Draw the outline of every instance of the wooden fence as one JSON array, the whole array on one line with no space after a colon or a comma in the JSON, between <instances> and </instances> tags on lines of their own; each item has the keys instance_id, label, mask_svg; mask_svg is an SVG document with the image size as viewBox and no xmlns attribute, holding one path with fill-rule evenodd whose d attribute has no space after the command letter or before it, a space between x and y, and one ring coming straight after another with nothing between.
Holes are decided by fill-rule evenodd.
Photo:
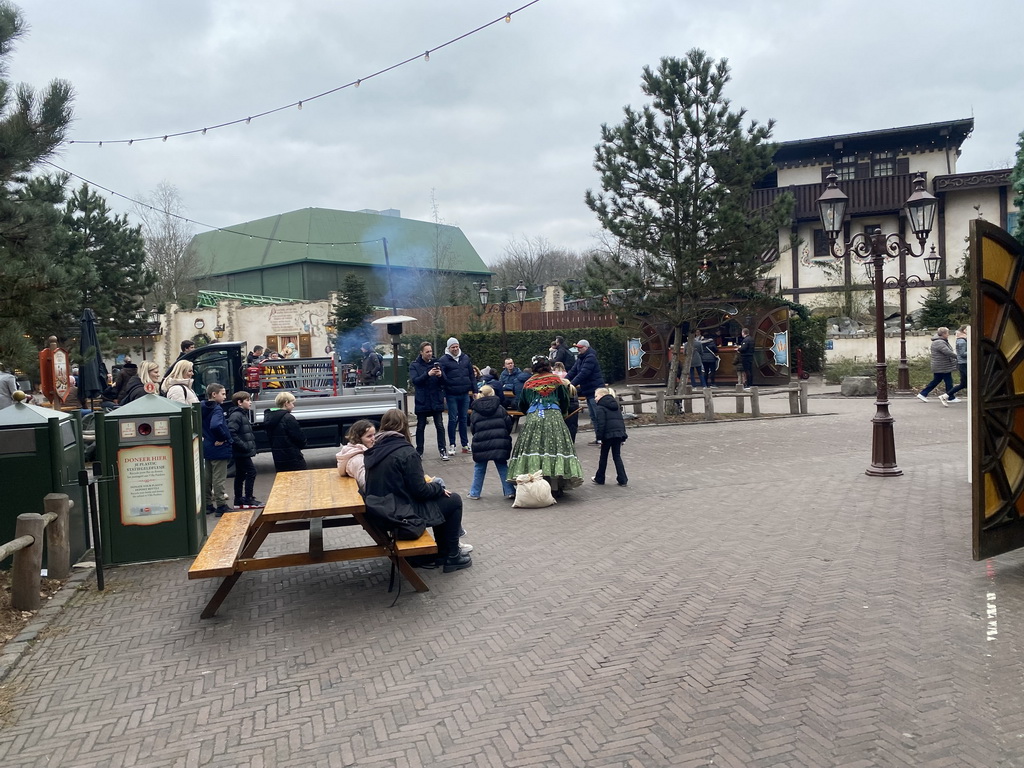
<instances>
[{"instance_id":1,"label":"wooden fence","mask_svg":"<svg viewBox=\"0 0 1024 768\"><path fill-rule=\"evenodd\" d=\"M736 397L735 413L741 414L745 412L745 400L750 399L751 417L761 417L760 396L787 392L789 396L789 404L790 414L808 414L808 385L806 381L800 381L785 387L779 387L762 390L755 386L745 391L738 383L735 390L705 388L697 393L688 385L684 385L683 394L669 395L664 389L652 394L645 394L636 386L630 386L627 393L619 396L623 409L632 406L633 413L640 415L644 404L655 403L655 423L666 423L666 402L680 402L685 413L693 413L693 401L700 401L703 406L705 421L715 421L714 399Z\"/></svg>"},{"instance_id":2,"label":"wooden fence","mask_svg":"<svg viewBox=\"0 0 1024 768\"><path fill-rule=\"evenodd\" d=\"M564 311L542 312L540 302L532 301L524 304L521 311L510 310L505 313L505 327L508 332L520 331L549 330L556 331L572 328L612 327L617 324L617 318L613 313L580 311ZM399 308L397 313L417 317L416 321L406 323L403 327L403 335L427 337L433 332L432 314L437 313L443 320L446 333L457 336L470 330L472 326L479 330L486 324L495 332L501 331L501 318L498 313L490 311L478 315L479 307L465 306L447 306L438 308ZM377 340L380 344L390 341L384 326L374 326L378 329ZM374 312L374 319L391 315L391 310L378 310Z\"/></svg>"},{"instance_id":3,"label":"wooden fence","mask_svg":"<svg viewBox=\"0 0 1024 768\"><path fill-rule=\"evenodd\" d=\"M31 513L20 514L16 519L15 539L0 546L0 561L14 554L11 578L11 604L16 610L35 611L41 606L41 574L43 557L44 537L47 550L48 577L59 579L67 578L70 572L69 514L73 503L66 494L48 494L44 499L45 514Z\"/></svg>"}]
</instances>

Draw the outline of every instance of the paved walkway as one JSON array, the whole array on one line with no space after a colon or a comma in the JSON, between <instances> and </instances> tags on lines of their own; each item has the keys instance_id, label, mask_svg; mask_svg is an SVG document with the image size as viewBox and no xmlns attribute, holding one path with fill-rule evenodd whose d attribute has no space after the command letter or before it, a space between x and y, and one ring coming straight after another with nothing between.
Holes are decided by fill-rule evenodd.
<instances>
[{"instance_id":1,"label":"paved walkway","mask_svg":"<svg viewBox=\"0 0 1024 768\"><path fill-rule=\"evenodd\" d=\"M812 417L644 428L633 431L625 448L630 487L585 485L548 510L513 510L500 496L495 476L487 477L483 500L465 502L475 567L451 575L425 570L429 594L405 592L392 608L384 560L247 574L212 621L197 618L215 584L186 581L184 560L110 570L107 591L81 590L4 681L0 758L6 766L241 766L399 768L446 766L636 768L702 766L1024 766L1024 554L976 564L970 560L970 492L966 475L966 410L907 400L893 402L901 478L868 478L871 402L812 400ZM452 462L429 461L426 469L465 492L473 465L462 455ZM578 446L586 473L594 471L596 448ZM318 451L310 464L329 467L333 451ZM269 482L268 459L260 456L261 493Z\"/></svg>"}]
</instances>

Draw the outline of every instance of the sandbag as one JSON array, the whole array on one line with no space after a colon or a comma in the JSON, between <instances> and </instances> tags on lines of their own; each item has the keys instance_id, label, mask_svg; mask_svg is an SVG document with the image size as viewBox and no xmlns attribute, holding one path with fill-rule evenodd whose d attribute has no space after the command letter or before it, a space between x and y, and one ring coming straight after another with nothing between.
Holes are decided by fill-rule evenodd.
<instances>
[{"instance_id":1,"label":"sandbag","mask_svg":"<svg viewBox=\"0 0 1024 768\"><path fill-rule=\"evenodd\" d=\"M550 484L545 480L541 471L530 474L522 474L515 478L516 489L515 500L511 506L521 508L541 508L550 506L557 503L552 494Z\"/></svg>"}]
</instances>

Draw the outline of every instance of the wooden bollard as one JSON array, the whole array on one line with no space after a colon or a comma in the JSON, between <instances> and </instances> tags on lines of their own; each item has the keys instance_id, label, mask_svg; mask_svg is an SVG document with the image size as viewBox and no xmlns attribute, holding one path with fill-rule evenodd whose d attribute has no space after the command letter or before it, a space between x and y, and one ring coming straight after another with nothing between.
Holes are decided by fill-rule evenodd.
<instances>
[{"instance_id":1,"label":"wooden bollard","mask_svg":"<svg viewBox=\"0 0 1024 768\"><path fill-rule=\"evenodd\" d=\"M798 399L799 391L797 387L790 385L789 392L789 404L790 414L794 415L799 413L799 404Z\"/></svg>"},{"instance_id":2,"label":"wooden bollard","mask_svg":"<svg viewBox=\"0 0 1024 768\"><path fill-rule=\"evenodd\" d=\"M636 415L641 415L642 413L641 395L637 386L628 387L633 398L633 413Z\"/></svg>"},{"instance_id":3,"label":"wooden bollard","mask_svg":"<svg viewBox=\"0 0 1024 768\"><path fill-rule=\"evenodd\" d=\"M683 413L692 413L693 408L692 404L692 400L688 398L682 401L683 405ZM685 383L683 389L683 395L693 395L693 388L689 383Z\"/></svg>"},{"instance_id":4,"label":"wooden bollard","mask_svg":"<svg viewBox=\"0 0 1024 768\"><path fill-rule=\"evenodd\" d=\"M713 401L713 394L711 388L704 388L703 393L704 401L705 421L714 421L715 417Z\"/></svg>"},{"instance_id":5,"label":"wooden bollard","mask_svg":"<svg viewBox=\"0 0 1024 768\"><path fill-rule=\"evenodd\" d=\"M29 611L37 610L41 606L40 583L43 551L44 521L42 515L35 513L24 513L17 516L15 533L17 538L30 535L33 539L33 544L16 552L14 556L11 576L12 580L12 605L16 610Z\"/></svg>"},{"instance_id":6,"label":"wooden bollard","mask_svg":"<svg viewBox=\"0 0 1024 768\"><path fill-rule=\"evenodd\" d=\"M809 387L807 381L799 381L799 390L800 413L805 415L809 413L808 393Z\"/></svg>"},{"instance_id":7,"label":"wooden bollard","mask_svg":"<svg viewBox=\"0 0 1024 768\"><path fill-rule=\"evenodd\" d=\"M742 382L738 380L736 386L736 412L742 415L745 411L745 407Z\"/></svg>"},{"instance_id":8,"label":"wooden bollard","mask_svg":"<svg viewBox=\"0 0 1024 768\"><path fill-rule=\"evenodd\" d=\"M666 419L665 412L665 398L666 396L664 391L659 391L656 395L656 417L655 419L656 423L665 423Z\"/></svg>"},{"instance_id":9,"label":"wooden bollard","mask_svg":"<svg viewBox=\"0 0 1024 768\"><path fill-rule=\"evenodd\" d=\"M47 566L48 577L58 579L66 579L70 574L71 567L70 558L69 523L69 514L73 503L66 494L58 494L54 493L44 496L44 508L46 512L56 514L56 519L46 526Z\"/></svg>"},{"instance_id":10,"label":"wooden bollard","mask_svg":"<svg viewBox=\"0 0 1024 768\"><path fill-rule=\"evenodd\" d=\"M760 417L761 415L759 404L759 388L753 385L750 390L751 402L751 413L752 417Z\"/></svg>"}]
</instances>

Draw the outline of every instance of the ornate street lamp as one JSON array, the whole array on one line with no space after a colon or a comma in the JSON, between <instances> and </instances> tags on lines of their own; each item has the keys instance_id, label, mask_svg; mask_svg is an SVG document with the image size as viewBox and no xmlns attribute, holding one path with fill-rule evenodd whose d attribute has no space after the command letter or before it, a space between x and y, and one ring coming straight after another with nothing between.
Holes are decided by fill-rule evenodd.
<instances>
[{"instance_id":1,"label":"ornate street lamp","mask_svg":"<svg viewBox=\"0 0 1024 768\"><path fill-rule=\"evenodd\" d=\"M215 337L219 340L223 338L226 329L222 324L218 324L213 330Z\"/></svg>"},{"instance_id":2,"label":"ornate street lamp","mask_svg":"<svg viewBox=\"0 0 1024 768\"><path fill-rule=\"evenodd\" d=\"M906 351L907 293L909 287L922 286L924 282L918 275L906 275L906 258L900 257L900 273L898 277L890 276L885 278L884 283L887 288L898 288L900 300L900 360L898 368L897 387L897 392L903 394L911 393L909 377L909 368ZM936 248L932 244L930 254L922 258L930 281L934 282L938 273L940 259L936 253Z\"/></svg>"},{"instance_id":3,"label":"ornate street lamp","mask_svg":"<svg viewBox=\"0 0 1024 768\"><path fill-rule=\"evenodd\" d=\"M907 256L921 257L936 214L938 200L924 189L924 178L919 174L914 180L914 190L905 203L907 219L920 247L920 253L914 251L913 246L896 233L883 235L879 229L871 233L858 233L848 242L837 248L846 213L848 198L836 185L838 178L834 171L827 176L828 185L817 201L821 222L829 240L830 252L834 258L845 259L847 255L859 262L872 264L874 273L876 328L876 412L872 420L872 463L865 473L872 476L891 477L903 474L896 462L893 423L889 410L884 325L884 290L886 283L882 273L885 259ZM905 305L905 287L901 308Z\"/></svg>"},{"instance_id":4,"label":"ornate street lamp","mask_svg":"<svg viewBox=\"0 0 1024 768\"><path fill-rule=\"evenodd\" d=\"M505 314L510 311L521 312L527 293L527 287L521 278L514 288L500 290L501 300L495 304L488 304L490 291L488 289L486 282L473 282L474 287L478 290L479 299L484 312L495 312L500 314L501 320L501 341L503 358L508 356ZM517 302L512 302L507 300L508 291L514 291Z\"/></svg>"}]
</instances>

